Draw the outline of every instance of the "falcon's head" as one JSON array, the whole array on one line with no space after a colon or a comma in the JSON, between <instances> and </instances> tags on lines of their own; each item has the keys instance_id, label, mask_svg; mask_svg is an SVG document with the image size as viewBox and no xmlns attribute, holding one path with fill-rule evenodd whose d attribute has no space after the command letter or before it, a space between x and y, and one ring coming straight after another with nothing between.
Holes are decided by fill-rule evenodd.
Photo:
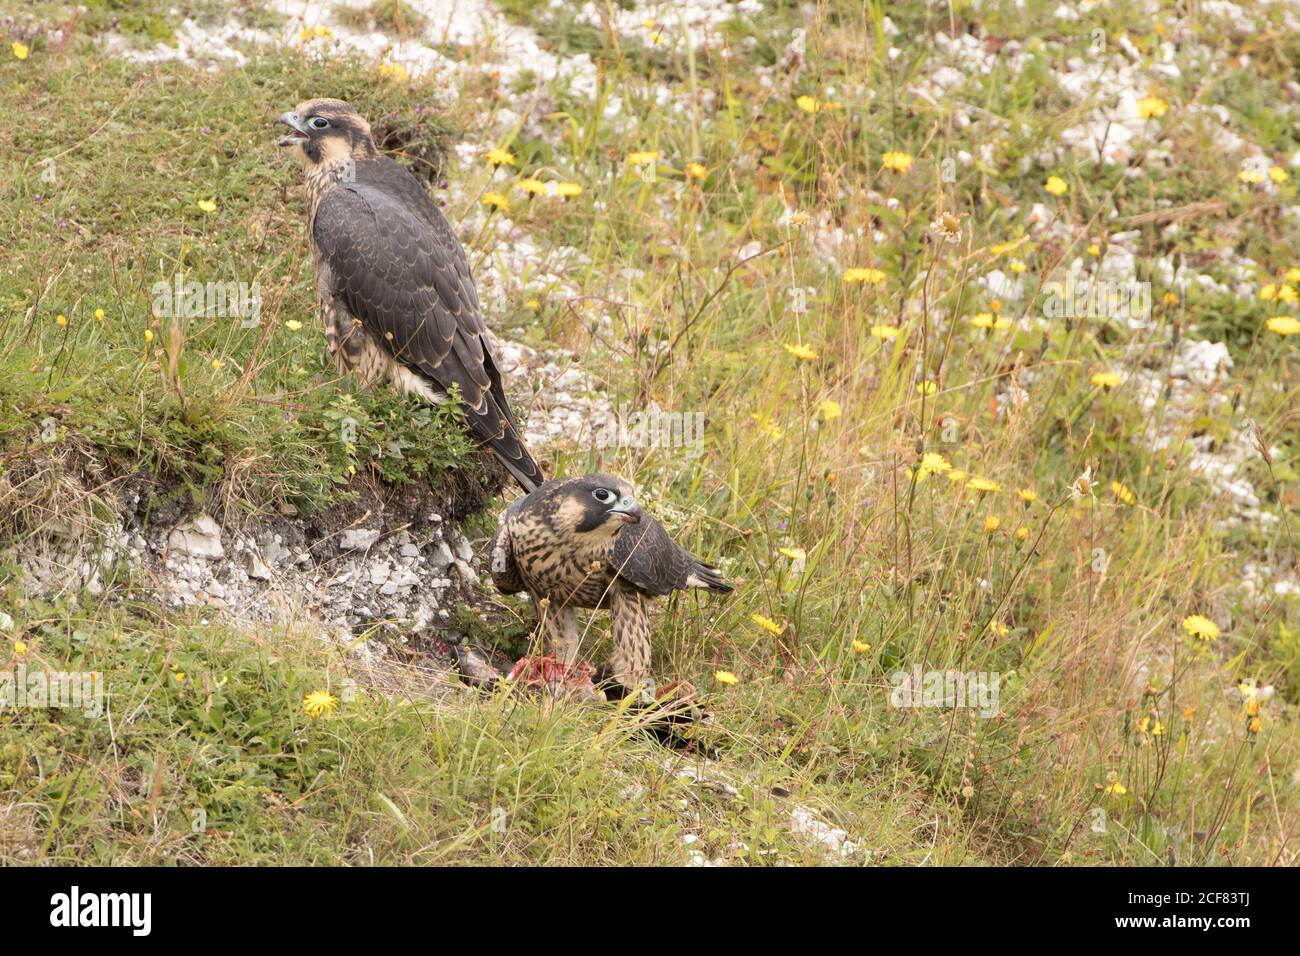
<instances>
[{"instance_id":1,"label":"falcon's head","mask_svg":"<svg viewBox=\"0 0 1300 956\"><path fill-rule=\"evenodd\" d=\"M281 114L274 122L290 128L291 132L278 140L277 146L290 148L295 156L306 165L311 166L341 162L350 158L357 161L375 156L376 152L369 124L347 103L338 99L319 98L302 102L294 110Z\"/></svg>"},{"instance_id":2,"label":"falcon's head","mask_svg":"<svg viewBox=\"0 0 1300 956\"><path fill-rule=\"evenodd\" d=\"M611 538L625 525L639 523L644 515L635 499L632 487L621 479L602 474L592 474L584 477L558 481L548 495L556 523L562 530Z\"/></svg>"}]
</instances>

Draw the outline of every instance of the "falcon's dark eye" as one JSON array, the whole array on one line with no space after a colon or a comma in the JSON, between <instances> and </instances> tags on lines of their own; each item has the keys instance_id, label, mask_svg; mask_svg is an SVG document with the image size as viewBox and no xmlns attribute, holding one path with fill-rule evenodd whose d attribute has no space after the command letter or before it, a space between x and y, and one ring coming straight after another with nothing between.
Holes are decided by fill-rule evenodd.
<instances>
[{"instance_id":1,"label":"falcon's dark eye","mask_svg":"<svg viewBox=\"0 0 1300 956\"><path fill-rule=\"evenodd\" d=\"M593 497L599 502L606 504L615 501L616 495L608 489L601 488L593 491Z\"/></svg>"},{"instance_id":2,"label":"falcon's dark eye","mask_svg":"<svg viewBox=\"0 0 1300 956\"><path fill-rule=\"evenodd\" d=\"M322 117L314 117L309 120L309 125L313 128L318 130L328 128L330 124L328 120Z\"/></svg>"}]
</instances>

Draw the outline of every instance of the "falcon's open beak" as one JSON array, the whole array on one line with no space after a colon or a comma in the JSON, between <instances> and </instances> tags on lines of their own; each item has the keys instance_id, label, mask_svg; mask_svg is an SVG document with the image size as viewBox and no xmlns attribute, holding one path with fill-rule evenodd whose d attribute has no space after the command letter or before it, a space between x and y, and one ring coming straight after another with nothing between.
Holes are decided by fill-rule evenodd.
<instances>
[{"instance_id":1,"label":"falcon's open beak","mask_svg":"<svg viewBox=\"0 0 1300 956\"><path fill-rule=\"evenodd\" d=\"M609 509L610 513L618 514L625 523L634 524L640 522L643 512L630 494L624 497L615 505Z\"/></svg>"},{"instance_id":2,"label":"falcon's open beak","mask_svg":"<svg viewBox=\"0 0 1300 956\"><path fill-rule=\"evenodd\" d=\"M273 125L284 125L289 127L295 132L280 138L277 142L277 146L282 147L304 143L308 137L308 133L297 112L286 112L277 117Z\"/></svg>"}]
</instances>

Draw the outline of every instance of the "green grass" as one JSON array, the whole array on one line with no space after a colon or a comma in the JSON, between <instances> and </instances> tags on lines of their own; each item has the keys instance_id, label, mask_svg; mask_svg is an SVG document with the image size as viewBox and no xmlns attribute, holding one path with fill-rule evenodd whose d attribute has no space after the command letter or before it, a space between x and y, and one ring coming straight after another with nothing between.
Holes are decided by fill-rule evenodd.
<instances>
[{"instance_id":1,"label":"green grass","mask_svg":"<svg viewBox=\"0 0 1300 956\"><path fill-rule=\"evenodd\" d=\"M550 286L545 263L503 276L509 306L489 322L533 346L570 349L611 401L707 415L700 450L546 448L558 474L599 468L627 476L680 541L742 581L731 600L668 599L656 623L656 676L694 681L716 717L703 732L734 795L677 776L698 761L652 744L614 709L495 697L364 675L332 718L306 719L303 694L344 685L351 657L314 635L159 613L142 579L50 606L29 598L13 573L5 586L27 661L109 675L115 726L55 711L11 713L0 762L0 808L15 825L0 859L70 862L685 862L687 833L708 856L755 864L822 861L812 841L789 826L792 807L809 805L884 863L1269 864L1295 861L1299 627L1295 595L1248 600L1240 584L1247 562L1263 567L1265 589L1296 566L1296 345L1262 326L1285 309L1252 291L1300 264L1294 178L1267 192L1237 182L1242 157L1215 144L1215 119L1194 104L1224 104L1267 156L1294 152L1293 124L1269 111L1296 67L1294 44L1269 39L1253 62L1208 73L1180 46L1181 79L1164 82L1159 156L1125 169L1044 151L1082 117L1055 77L1068 56L1087 53L1091 24L1058 21L1052 3L984 5L982 31L1025 44L1026 68L967 74L958 93L935 105L909 93L937 53L927 31L975 26L973 11L915 3L887 9L900 34L884 38L878 6L826 5L809 22L807 63L795 82L763 84L755 69L779 61L798 14L787 5L725 25L732 56L572 27L572 12L517 1L503 6L557 52L591 52L603 72L596 104L555 82L554 106L505 137L520 174L581 183L583 194L567 202L512 193L511 222L546 248L567 244L583 257ZM395 396L355 393L325 363L295 177L273 149L268 119L309 94L348 97L422 176L438 178L450 138L497 144L497 101L472 70L461 88L386 81L366 65L339 60L324 91L318 65L285 51L194 81L185 66L131 67L102 56L85 38L0 67L18 123L0 163L11 170L0 289L0 465L15 488L48 417L64 441L126 473L146 471L200 501L222 496L248 508L320 508L345 493L353 470L379 482L434 481L477 461L441 412L422 422ZM1152 328L1089 319L983 332L968 321L979 312L1038 319L1044 295L996 304L976 278L1020 260L1030 289L1078 257L1090 270L1125 230L1153 294ZM150 286L175 274L263 284L263 327L247 331L231 320L153 321ZM890 706L890 674L914 668L999 673L1001 713ZM1140 401L1138 378L1167 375L1177 337L1227 342L1235 366L1226 382ZM1249 419L1273 453L1244 462L1265 517L1245 518L1191 464L1245 435ZM506 174L476 162L453 165L452 222L473 216L485 190L510 191ZM1117 4L1099 14L1113 42L1123 32L1141 53L1162 41L1137 10ZM1211 275L1230 292L1191 286L1166 302L1159 258ZM999 486L986 493L917 468L925 451ZM1026 234L1037 202L1069 227L1006 252L996 247ZM1252 731L1235 685L1246 678L1275 687ZM469 250L481 283L502 238L483 227ZM944 211L960 217L960 243L936 243L927 228ZM1212 617L1223 635L1199 643L1180 626L1192 613ZM345 413L362 422L355 448L326 440ZM654 183L628 168L628 153L661 153ZM1227 26L1198 24L1205 45L1237 44ZM879 286L843 281L850 267L882 269ZM914 156L906 173L881 168L885 149ZM1244 277L1218 254L1227 248L1256 262ZM809 312L792 309L790 287L813 288ZM469 523L481 548L497 505ZM796 105L800 94L839 105L812 114ZM977 156L944 183L944 158ZM1128 376L1113 390L1090 381L1108 369ZM498 643L519 651L521 624L512 621ZM42 183L40 159L56 156L57 182ZM609 95L635 123L605 119ZM1070 185L1060 198L1043 188L1049 175ZM1070 496L1086 471L1096 495ZM599 617L591 656L608 646ZM764 254L736 266L748 243Z\"/></svg>"},{"instance_id":2,"label":"green grass","mask_svg":"<svg viewBox=\"0 0 1300 956\"><path fill-rule=\"evenodd\" d=\"M679 864L688 860L679 835L698 834L697 848L709 855L762 864L816 862L820 857L790 827L790 811L804 800L823 798L825 769L765 763L744 730L753 717L745 700L727 701L720 716L737 729L721 768L757 767L732 791L682 775L695 764L653 744L632 724L598 708L545 708L507 696L484 699L467 690L391 673L382 692L350 678L342 648L322 645L307 634L274 629L243 633L201 623L196 615L163 617L154 606L121 601L75 611L34 602L23 604L24 629L37 648L26 663L60 670L98 669L107 676L108 719L86 717L75 711L19 711L0 748L0 791L26 795L7 815L1 849L7 862L81 863L340 864L398 863ZM834 818L869 836L880 862L979 862L975 847L930 853L918 828L933 827L914 779L895 768L886 774L848 774L835 785ZM326 687L344 700L336 716L311 720L301 710L303 695Z\"/></svg>"}]
</instances>

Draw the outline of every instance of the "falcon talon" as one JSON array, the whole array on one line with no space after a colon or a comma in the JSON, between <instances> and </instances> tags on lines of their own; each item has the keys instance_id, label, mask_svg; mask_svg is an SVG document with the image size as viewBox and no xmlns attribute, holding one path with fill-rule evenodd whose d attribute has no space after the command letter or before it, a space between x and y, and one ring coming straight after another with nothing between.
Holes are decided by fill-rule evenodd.
<instances>
[{"instance_id":1,"label":"falcon talon","mask_svg":"<svg viewBox=\"0 0 1300 956\"><path fill-rule=\"evenodd\" d=\"M718 570L704 563L676 544L654 518L641 510L627 481L594 473L585 477L553 480L511 503L502 515L490 547L492 581L505 594L527 592L534 601L548 654L556 655L581 643L575 609L609 609L612 618L613 648L606 683L612 696L638 698L632 707L647 710L661 707L650 674L651 648L649 602L677 590L700 588L722 593L734 590Z\"/></svg>"}]
</instances>

